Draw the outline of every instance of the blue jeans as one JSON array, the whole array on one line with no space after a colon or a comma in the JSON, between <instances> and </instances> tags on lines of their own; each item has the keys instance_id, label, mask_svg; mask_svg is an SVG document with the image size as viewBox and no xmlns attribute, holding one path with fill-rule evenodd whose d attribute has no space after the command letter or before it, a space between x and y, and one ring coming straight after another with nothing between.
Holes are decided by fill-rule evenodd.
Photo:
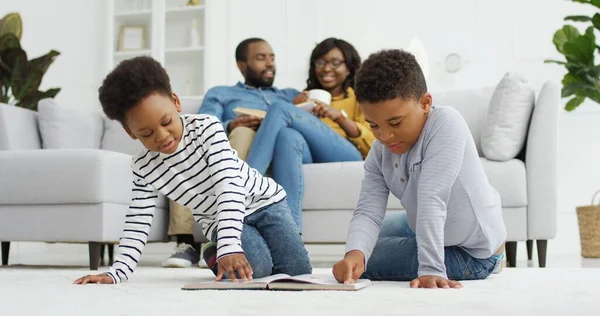
<instances>
[{"instance_id":1,"label":"blue jeans","mask_svg":"<svg viewBox=\"0 0 600 316\"><path fill-rule=\"evenodd\" d=\"M285 200L259 210L245 218L241 235L242 249L254 272L253 278L260 278L279 273L284 273L290 275L310 274L312 270L309 258L298 229L291 216L290 210ZM212 240L216 240L215 232Z\"/></svg>"},{"instance_id":2,"label":"blue jeans","mask_svg":"<svg viewBox=\"0 0 600 316\"><path fill-rule=\"evenodd\" d=\"M301 219L302 201L304 190L304 182L302 164L351 161L362 161L362 155L352 143L323 123L320 119L290 103L282 102L275 102L270 107L266 116L256 134L249 152L246 162L262 174L266 172L271 162L273 169L273 179L286 190L294 219L301 228Z\"/></svg>"},{"instance_id":3,"label":"blue jeans","mask_svg":"<svg viewBox=\"0 0 600 316\"><path fill-rule=\"evenodd\" d=\"M418 270L417 245L415 233L409 227L405 211L397 214L388 214L384 220L378 240L367 265L367 269L361 277L373 280L402 281L410 281L418 277ZM485 279L493 272L497 260L494 256L484 259L474 258L460 247L456 246L444 247L446 272L449 280L472 280Z\"/></svg>"}]
</instances>

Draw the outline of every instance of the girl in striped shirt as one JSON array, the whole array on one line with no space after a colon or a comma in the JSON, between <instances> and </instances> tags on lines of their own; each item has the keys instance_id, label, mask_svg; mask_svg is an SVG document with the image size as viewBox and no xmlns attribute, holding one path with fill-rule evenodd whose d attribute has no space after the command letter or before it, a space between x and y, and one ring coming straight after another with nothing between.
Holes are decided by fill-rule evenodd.
<instances>
[{"instance_id":1,"label":"girl in striped shirt","mask_svg":"<svg viewBox=\"0 0 600 316\"><path fill-rule=\"evenodd\" d=\"M182 109L179 98L171 90L169 78L164 68L152 58L143 56L121 62L106 78L100 90L100 101L107 116L120 122L131 138L139 140L145 147L132 158L132 201L125 218L124 230L114 264L106 273L85 276L76 280L76 284L97 283L119 283L129 279L137 264L148 237L159 193L191 209L196 221L202 224L204 235L213 241L204 248L204 258L219 280L224 277L246 280L278 273L294 275L311 273L311 266L298 229L292 218L283 188L269 178L263 176L240 159L231 147L221 124L216 117L208 115L179 115Z\"/></svg>"}]
</instances>

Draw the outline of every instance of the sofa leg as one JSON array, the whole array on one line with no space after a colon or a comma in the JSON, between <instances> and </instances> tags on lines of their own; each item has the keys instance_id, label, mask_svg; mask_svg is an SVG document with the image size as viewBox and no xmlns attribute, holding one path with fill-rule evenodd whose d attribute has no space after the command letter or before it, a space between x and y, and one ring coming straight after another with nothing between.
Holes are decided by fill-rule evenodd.
<instances>
[{"instance_id":1,"label":"sofa leg","mask_svg":"<svg viewBox=\"0 0 600 316\"><path fill-rule=\"evenodd\" d=\"M533 260L533 240L528 240L526 241L527 251L528 259L529 261Z\"/></svg>"},{"instance_id":2,"label":"sofa leg","mask_svg":"<svg viewBox=\"0 0 600 316\"><path fill-rule=\"evenodd\" d=\"M547 246L547 241L548 240L537 240L537 247L538 255L539 267L542 267L540 268L546 267Z\"/></svg>"},{"instance_id":3,"label":"sofa leg","mask_svg":"<svg viewBox=\"0 0 600 316\"><path fill-rule=\"evenodd\" d=\"M516 267L516 262L517 246L517 242L506 242L506 246L505 244L507 255L507 267Z\"/></svg>"},{"instance_id":4,"label":"sofa leg","mask_svg":"<svg viewBox=\"0 0 600 316\"><path fill-rule=\"evenodd\" d=\"M10 246L10 242L1 242L2 263L2 265L8 265L9 253Z\"/></svg>"},{"instance_id":5,"label":"sofa leg","mask_svg":"<svg viewBox=\"0 0 600 316\"><path fill-rule=\"evenodd\" d=\"M114 244L107 244L108 254L109 260L108 262L108 266L112 266L114 262Z\"/></svg>"},{"instance_id":6,"label":"sofa leg","mask_svg":"<svg viewBox=\"0 0 600 316\"><path fill-rule=\"evenodd\" d=\"M100 249L100 255L99 262L100 262L99 266L105 266L105 244L101 244Z\"/></svg>"},{"instance_id":7,"label":"sofa leg","mask_svg":"<svg viewBox=\"0 0 600 316\"><path fill-rule=\"evenodd\" d=\"M89 242L89 258L90 270L98 270L100 261L101 247L102 244L97 242Z\"/></svg>"}]
</instances>

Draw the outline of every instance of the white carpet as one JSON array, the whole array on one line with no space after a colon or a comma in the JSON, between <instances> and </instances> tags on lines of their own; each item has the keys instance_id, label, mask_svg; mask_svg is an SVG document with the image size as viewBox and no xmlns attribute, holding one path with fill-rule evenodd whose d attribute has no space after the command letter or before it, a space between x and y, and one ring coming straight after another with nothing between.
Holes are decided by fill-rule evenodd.
<instances>
[{"instance_id":1,"label":"white carpet","mask_svg":"<svg viewBox=\"0 0 600 316\"><path fill-rule=\"evenodd\" d=\"M285 292L263 291L180 291L182 284L212 277L208 270L195 268L185 269L166 269L150 267L141 267L135 272L131 281L125 284L76 286L71 284L76 278L90 272L82 268L41 268L8 266L0 268L0 315L199 315L203 316L224 315L432 315L500 315L504 316L527 315L597 315L600 311L600 269L507 269L485 281L463 282L464 288L459 290L438 290L410 289L405 282L375 282L373 286L357 292ZM329 274L331 269L315 269L314 274Z\"/></svg>"}]
</instances>

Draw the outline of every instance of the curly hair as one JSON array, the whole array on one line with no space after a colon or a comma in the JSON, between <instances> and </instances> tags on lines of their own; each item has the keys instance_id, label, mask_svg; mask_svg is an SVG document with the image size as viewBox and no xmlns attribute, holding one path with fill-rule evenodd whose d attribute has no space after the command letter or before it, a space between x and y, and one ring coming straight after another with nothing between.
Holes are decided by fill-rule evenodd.
<instances>
[{"instance_id":1,"label":"curly hair","mask_svg":"<svg viewBox=\"0 0 600 316\"><path fill-rule=\"evenodd\" d=\"M321 58L333 49L338 48L342 53L344 57L346 66L349 71L349 75L345 80L342 87L346 97L347 88L354 86L355 75L361 64L361 59L359 54L351 44L343 40L335 38L327 38L317 45L313 50L310 59L310 65L307 82L307 86L306 90L319 89L323 89L323 88L317 78L316 73L316 68L314 64L317 59Z\"/></svg>"},{"instance_id":2,"label":"curly hair","mask_svg":"<svg viewBox=\"0 0 600 316\"><path fill-rule=\"evenodd\" d=\"M166 71L159 62L148 56L140 56L120 62L114 70L106 76L99 90L99 100L105 113L109 119L116 120L123 124L125 123L125 116L127 112L145 98L153 94L160 94L169 97L172 95L170 80Z\"/></svg>"},{"instance_id":3,"label":"curly hair","mask_svg":"<svg viewBox=\"0 0 600 316\"><path fill-rule=\"evenodd\" d=\"M366 102L375 103L394 99L400 97L404 99L416 98L418 100L423 94L427 92L427 87L425 79L421 69L415 58L412 54L402 50L396 49L382 50L370 55L364 62L356 75L355 92L358 102Z\"/></svg>"}]
</instances>

